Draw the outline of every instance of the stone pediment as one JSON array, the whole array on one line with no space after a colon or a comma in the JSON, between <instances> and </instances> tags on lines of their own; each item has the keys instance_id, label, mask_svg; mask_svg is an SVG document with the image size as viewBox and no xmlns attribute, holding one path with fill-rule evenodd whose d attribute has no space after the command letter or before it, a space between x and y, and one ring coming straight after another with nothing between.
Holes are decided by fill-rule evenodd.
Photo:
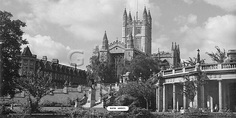
<instances>
[{"instance_id":1,"label":"stone pediment","mask_svg":"<svg viewBox=\"0 0 236 118\"><path fill-rule=\"evenodd\" d=\"M124 53L125 52L125 48L118 45L117 45L115 46L114 46L111 48L109 50L110 53Z\"/></svg>"},{"instance_id":2,"label":"stone pediment","mask_svg":"<svg viewBox=\"0 0 236 118\"><path fill-rule=\"evenodd\" d=\"M109 44L109 52L112 53L124 53L125 51L125 44L122 42L117 40L115 41L114 42Z\"/></svg>"}]
</instances>

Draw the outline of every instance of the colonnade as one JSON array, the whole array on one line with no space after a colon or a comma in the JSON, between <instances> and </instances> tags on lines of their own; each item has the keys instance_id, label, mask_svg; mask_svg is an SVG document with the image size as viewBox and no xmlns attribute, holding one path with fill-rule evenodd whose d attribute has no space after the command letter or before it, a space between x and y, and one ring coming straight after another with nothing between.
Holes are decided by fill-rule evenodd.
<instances>
[{"instance_id":1,"label":"colonnade","mask_svg":"<svg viewBox=\"0 0 236 118\"><path fill-rule=\"evenodd\" d=\"M227 92L229 93L226 86L225 85L223 86L222 80L213 80L209 80L207 84L200 86L196 92L196 94L194 100L192 104L190 104L191 102L187 97L183 91L185 91L186 87L183 83L165 83L161 84L159 83L157 88L156 89L156 104L157 112L166 112L171 110L174 111L178 111L181 109L188 109L189 107L206 109L204 108L206 108L213 110L215 106L218 106L218 111L220 112L222 111L224 107L229 107L229 105L227 105L227 101L228 101L226 97L228 95ZM213 82L214 81L214 83L210 83Z\"/></svg>"}]
</instances>

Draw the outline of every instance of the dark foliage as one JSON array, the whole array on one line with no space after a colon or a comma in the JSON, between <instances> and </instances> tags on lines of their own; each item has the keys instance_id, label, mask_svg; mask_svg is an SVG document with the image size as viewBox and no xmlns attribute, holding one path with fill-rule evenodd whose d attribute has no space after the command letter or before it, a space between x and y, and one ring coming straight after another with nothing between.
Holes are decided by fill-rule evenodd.
<instances>
[{"instance_id":1,"label":"dark foliage","mask_svg":"<svg viewBox=\"0 0 236 118\"><path fill-rule=\"evenodd\" d=\"M23 44L27 44L27 41L22 39L23 32L21 29L21 27L25 27L26 25L25 23L19 20L11 20L12 16L13 17L11 13L4 11L0 11L0 37L4 42L2 45L2 50L3 70L3 91L3 95L8 95L9 93L12 97L15 93L15 85L12 78L19 77L18 73L19 67L20 69L19 63L20 57L19 57L22 43Z\"/></svg>"}]
</instances>

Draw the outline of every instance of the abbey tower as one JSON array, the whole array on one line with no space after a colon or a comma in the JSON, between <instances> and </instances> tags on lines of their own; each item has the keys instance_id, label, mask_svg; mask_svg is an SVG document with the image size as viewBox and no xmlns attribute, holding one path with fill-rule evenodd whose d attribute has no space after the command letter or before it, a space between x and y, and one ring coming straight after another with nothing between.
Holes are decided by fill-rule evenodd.
<instances>
[{"instance_id":1,"label":"abbey tower","mask_svg":"<svg viewBox=\"0 0 236 118\"><path fill-rule=\"evenodd\" d=\"M151 51L152 45L151 47L152 37L152 20L150 12L150 9L147 14L147 11L145 6L143 13L143 18L142 20L138 18L138 15L136 15L136 18L131 16L131 12L130 11L128 16L125 8L124 12L123 17L122 36L122 41L126 44L130 34L132 34L134 46L135 49L137 49L142 52L146 53L147 55L151 55Z\"/></svg>"}]
</instances>

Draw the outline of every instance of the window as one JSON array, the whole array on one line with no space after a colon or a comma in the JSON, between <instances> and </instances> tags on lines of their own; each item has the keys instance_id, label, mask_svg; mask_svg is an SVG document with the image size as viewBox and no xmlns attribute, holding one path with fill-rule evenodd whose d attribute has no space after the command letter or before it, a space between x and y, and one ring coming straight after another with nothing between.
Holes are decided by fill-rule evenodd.
<instances>
[{"instance_id":1,"label":"window","mask_svg":"<svg viewBox=\"0 0 236 118\"><path fill-rule=\"evenodd\" d=\"M141 28L139 26L136 30L137 35L138 34L141 34Z\"/></svg>"}]
</instances>

